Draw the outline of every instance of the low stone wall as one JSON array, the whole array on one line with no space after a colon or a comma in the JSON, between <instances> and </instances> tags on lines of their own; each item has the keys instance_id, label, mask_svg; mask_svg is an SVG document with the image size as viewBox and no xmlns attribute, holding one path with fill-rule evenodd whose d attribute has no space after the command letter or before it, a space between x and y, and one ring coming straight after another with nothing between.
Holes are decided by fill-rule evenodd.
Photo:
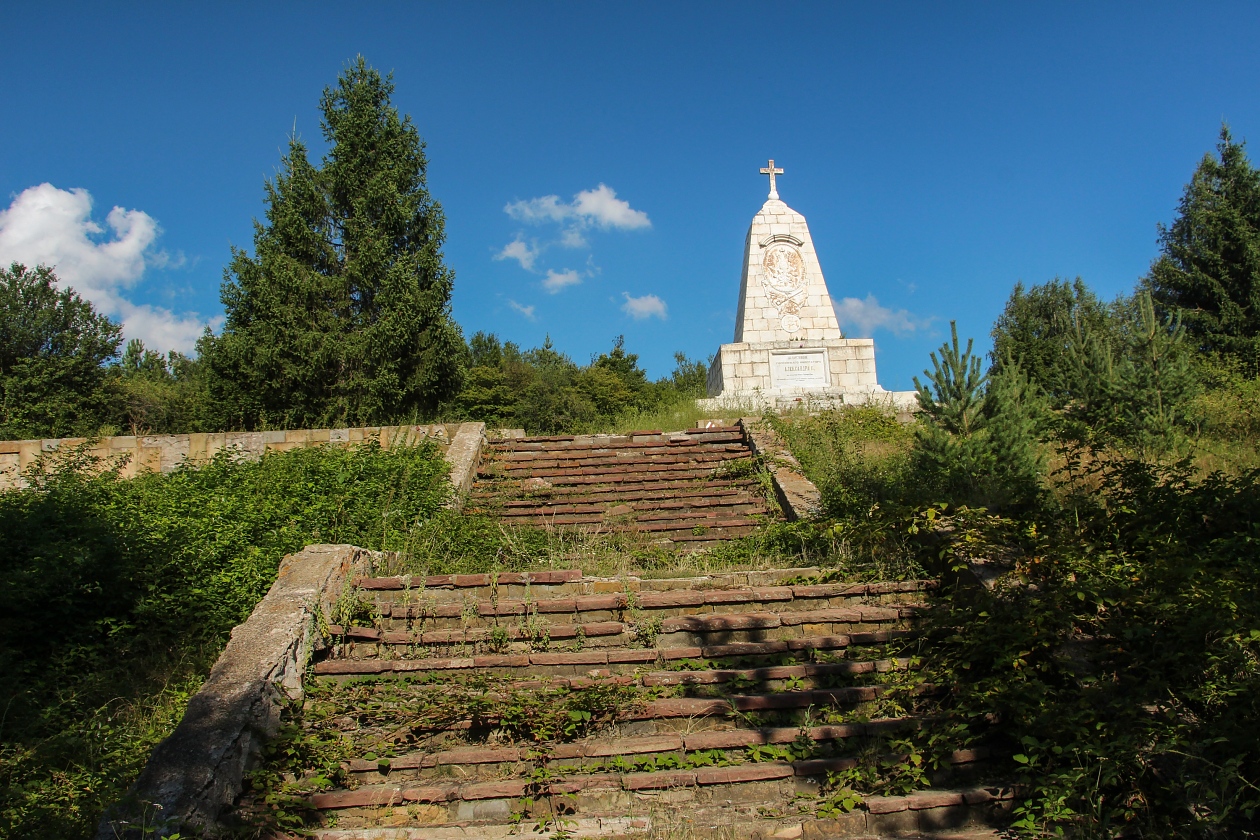
<instances>
[{"instance_id":1,"label":"low stone wall","mask_svg":"<svg viewBox=\"0 0 1260 840\"><path fill-rule=\"evenodd\" d=\"M185 462L204 463L223 450L232 450L244 458L258 458L265 452L324 445L351 446L376 440L384 448L432 439L441 446L452 466L451 481L462 496L471 485L484 434L483 423L442 424L253 432L202 433L176 435L113 436L90 440L88 453L107 460L126 459L121 475L131 477L147 471L169 473ZM0 441L0 490L24 486L22 472L41 456L89 444L87 437L37 440Z\"/></svg>"},{"instance_id":2,"label":"low stone wall","mask_svg":"<svg viewBox=\"0 0 1260 840\"><path fill-rule=\"evenodd\" d=\"M326 624L341 593L352 579L368 573L380 554L348 545L313 545L283 559L275 583L243 624L237 626L200 691L192 698L178 727L156 748L127 798L106 814L98 829L97 840L112 840L133 836L140 824L157 825L157 837L188 827L211 838L224 832L220 817L241 792L244 776L267 741L277 733L283 706L303 699L302 677L314 646L321 643L320 622Z\"/></svg>"},{"instance_id":3,"label":"low stone wall","mask_svg":"<svg viewBox=\"0 0 1260 840\"><path fill-rule=\"evenodd\" d=\"M821 494L817 487L805 476L801 466L779 434L763 419L747 417L739 421L755 455L763 456L766 460L766 465L771 474L776 497L786 519L791 522L815 517L821 512Z\"/></svg>"}]
</instances>

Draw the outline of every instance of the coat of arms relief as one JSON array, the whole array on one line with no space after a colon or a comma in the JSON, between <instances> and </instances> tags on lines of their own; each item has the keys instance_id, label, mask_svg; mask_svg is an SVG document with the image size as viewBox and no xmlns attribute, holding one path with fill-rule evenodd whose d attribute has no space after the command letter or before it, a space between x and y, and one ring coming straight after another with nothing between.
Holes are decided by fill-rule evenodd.
<instances>
[{"instance_id":1,"label":"coat of arms relief","mask_svg":"<svg viewBox=\"0 0 1260 840\"><path fill-rule=\"evenodd\" d=\"M796 247L783 243L775 243L765 250L762 262L764 270L763 283L769 300L779 314L782 329L789 333L796 333L800 328L799 311L806 299L807 283L804 257Z\"/></svg>"}]
</instances>

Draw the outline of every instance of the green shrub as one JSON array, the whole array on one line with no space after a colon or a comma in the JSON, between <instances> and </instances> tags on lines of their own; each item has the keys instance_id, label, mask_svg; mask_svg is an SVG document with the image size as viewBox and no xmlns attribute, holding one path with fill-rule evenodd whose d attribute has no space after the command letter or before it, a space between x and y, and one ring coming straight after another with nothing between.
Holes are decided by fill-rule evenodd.
<instances>
[{"instance_id":1,"label":"green shrub","mask_svg":"<svg viewBox=\"0 0 1260 840\"><path fill-rule=\"evenodd\" d=\"M435 446L383 450L370 444L352 450L304 449L266 455L258 462L237 463L225 453L205 466L124 480L79 449L29 472L30 488L0 493L0 667L7 678L1 691L0 836L62 838L89 836L103 806L122 793L137 774L154 743L169 732L232 628L246 617L272 583L281 557L314 542L346 542L372 548L401 548L417 525L438 509L446 496L446 466Z\"/></svg>"}]
</instances>

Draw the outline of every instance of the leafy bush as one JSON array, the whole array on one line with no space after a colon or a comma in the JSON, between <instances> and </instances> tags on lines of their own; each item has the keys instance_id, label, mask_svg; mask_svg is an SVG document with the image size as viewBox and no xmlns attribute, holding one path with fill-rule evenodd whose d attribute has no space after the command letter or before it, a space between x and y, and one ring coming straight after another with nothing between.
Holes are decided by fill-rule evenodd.
<instances>
[{"instance_id":1,"label":"leafy bush","mask_svg":"<svg viewBox=\"0 0 1260 840\"><path fill-rule=\"evenodd\" d=\"M233 626L243 620L270 586L282 557L313 542L348 542L371 548L400 548L420 522L436 512L446 495L445 464L433 444L384 451L372 444L351 450L305 449L266 454L260 461L240 463L223 454L205 466L123 480L79 449L30 471L31 487L0 494L0 668L7 677L0 698L4 714L0 732L0 835L39 838L89 837L102 807L126 790L156 741L170 731Z\"/></svg>"},{"instance_id":2,"label":"leafy bush","mask_svg":"<svg viewBox=\"0 0 1260 840\"><path fill-rule=\"evenodd\" d=\"M1001 529L988 551L1021 551L1014 572L997 589L954 598L947 612L937 614L931 642L922 650L931 679L953 683L952 714L975 732L1012 747L1014 778L1023 785L1015 826L1028 837L1068 832L1081 837L1254 837L1260 806L1260 609L1253 595L1260 583L1255 550L1260 531L1260 472L1231 478L1217 474L1196 481L1188 464L1167 469L1127 458L1099 468L1099 505L1083 518L991 522L984 527Z\"/></svg>"}]
</instances>

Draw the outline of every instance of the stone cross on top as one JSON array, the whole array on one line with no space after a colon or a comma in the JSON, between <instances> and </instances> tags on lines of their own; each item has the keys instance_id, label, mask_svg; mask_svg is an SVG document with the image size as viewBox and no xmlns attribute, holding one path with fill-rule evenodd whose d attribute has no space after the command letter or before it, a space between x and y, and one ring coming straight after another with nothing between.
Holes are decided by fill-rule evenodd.
<instances>
[{"instance_id":1,"label":"stone cross on top","mask_svg":"<svg viewBox=\"0 0 1260 840\"><path fill-rule=\"evenodd\" d=\"M775 175L784 174L783 168L776 168L774 164L774 159L769 159L767 167L760 168L760 174L768 175L770 180L770 190L768 198L774 200L780 199L776 187Z\"/></svg>"}]
</instances>

